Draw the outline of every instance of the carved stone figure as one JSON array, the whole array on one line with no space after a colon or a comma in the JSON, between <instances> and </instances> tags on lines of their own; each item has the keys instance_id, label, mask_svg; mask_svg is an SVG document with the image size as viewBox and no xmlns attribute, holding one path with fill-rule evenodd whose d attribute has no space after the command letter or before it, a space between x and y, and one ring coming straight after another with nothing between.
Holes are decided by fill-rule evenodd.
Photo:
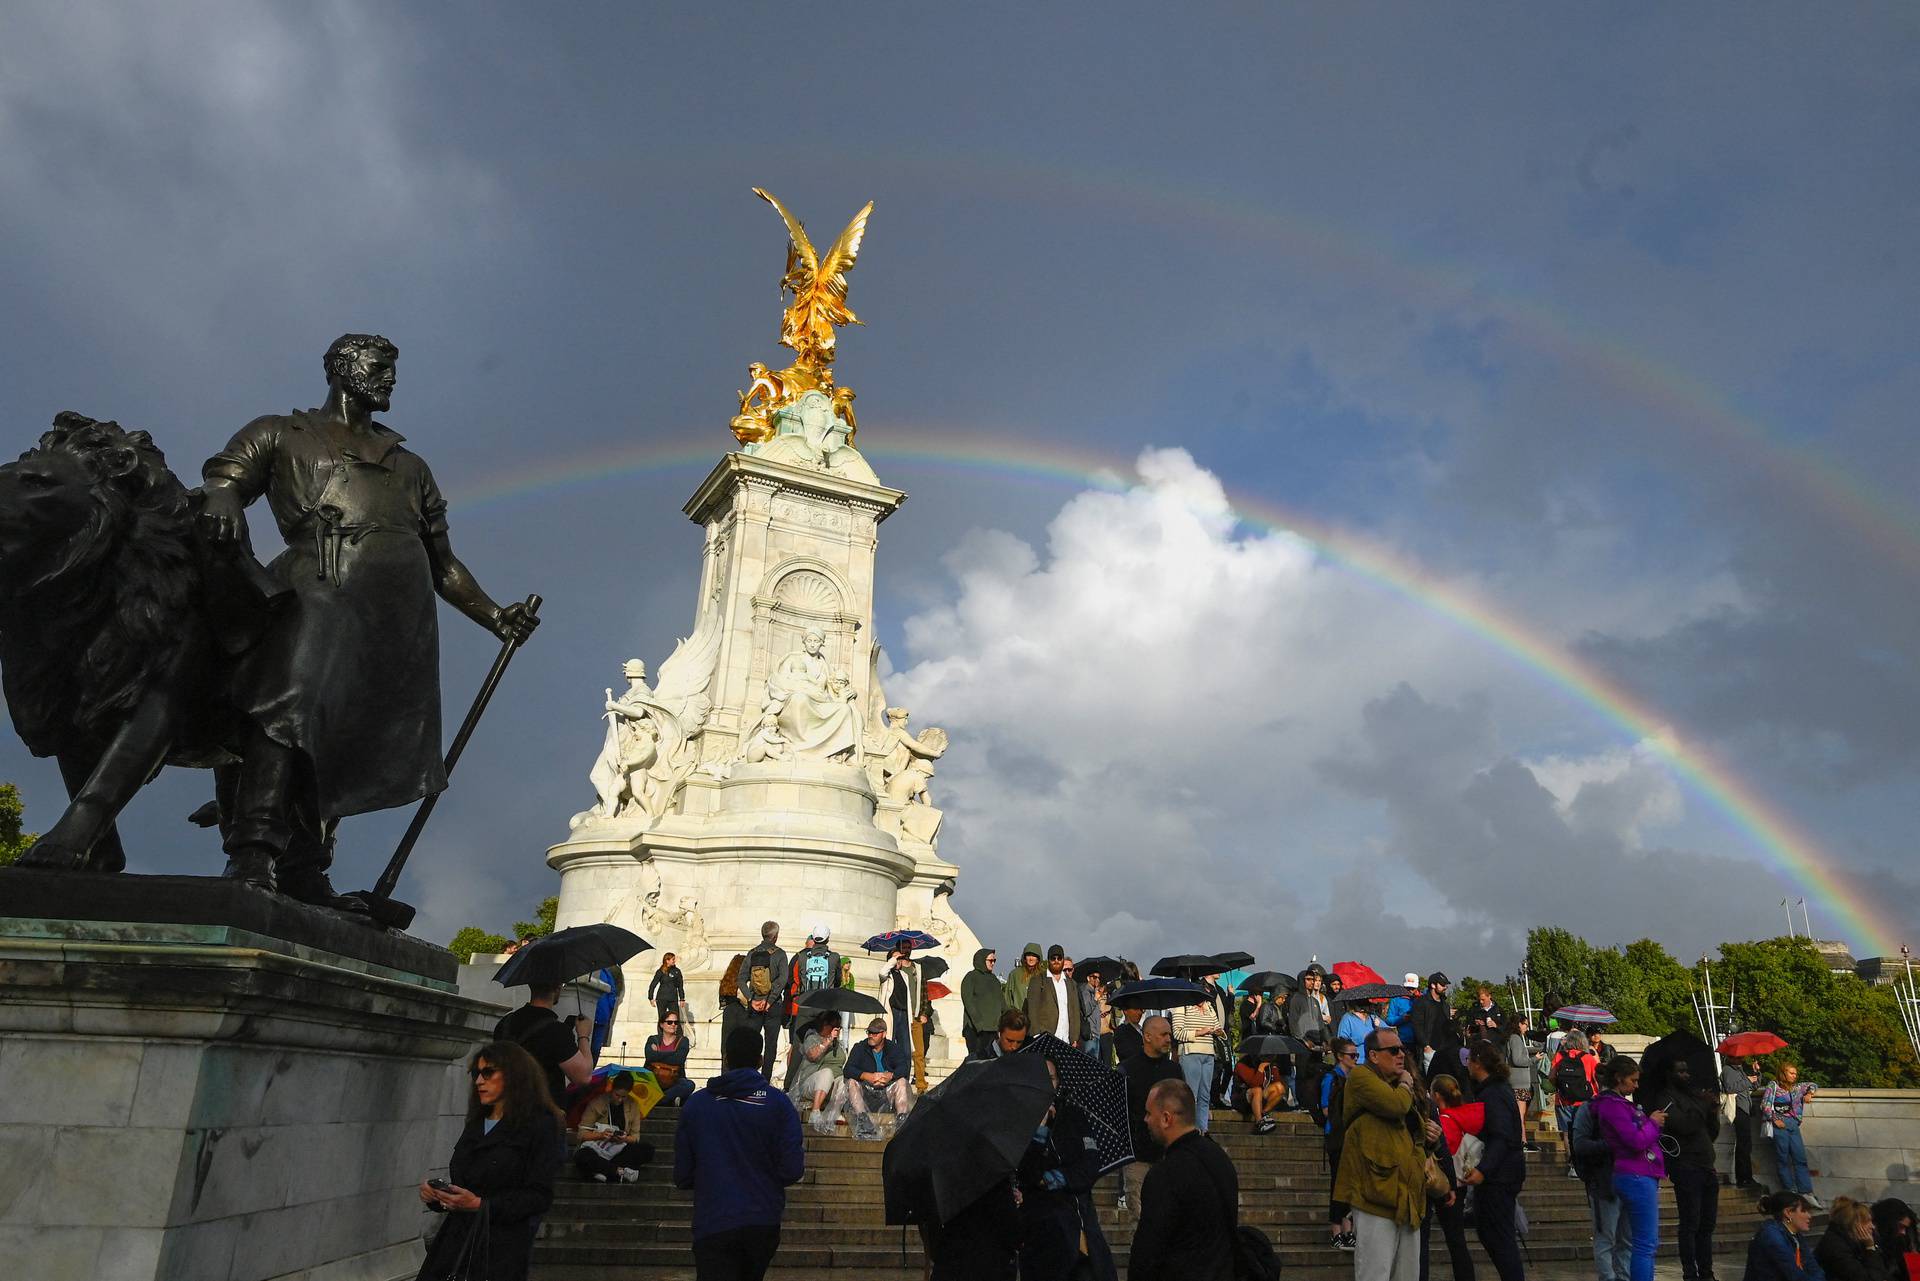
<instances>
[{"instance_id":1,"label":"carved stone figure","mask_svg":"<svg viewBox=\"0 0 1920 1281\"><path fill-rule=\"evenodd\" d=\"M792 759L791 747L780 730L777 712L764 712L754 732L747 738L742 751L742 759L753 764Z\"/></svg>"},{"instance_id":2,"label":"carved stone figure","mask_svg":"<svg viewBox=\"0 0 1920 1281\"><path fill-rule=\"evenodd\" d=\"M824 655L824 635L815 629L804 634L802 648L783 656L767 682L764 712L773 714L777 727L796 758L860 762L862 747L859 721L854 706L856 696L846 672L829 670Z\"/></svg>"},{"instance_id":3,"label":"carved stone figure","mask_svg":"<svg viewBox=\"0 0 1920 1281\"><path fill-rule=\"evenodd\" d=\"M658 687L648 687L644 663L636 658L623 665L629 687L616 699L608 689L603 710L609 724L602 748L589 774L598 800L593 808L573 817L573 828L594 820L639 819L648 827L670 811L686 781L701 764L703 736L712 705L706 693L722 634L717 615L707 615L693 636L682 640L660 670Z\"/></svg>"},{"instance_id":4,"label":"carved stone figure","mask_svg":"<svg viewBox=\"0 0 1920 1281\"><path fill-rule=\"evenodd\" d=\"M950 744L944 730L933 726L917 737L906 730L910 714L906 708L892 707L886 710L886 725L878 749L876 789L890 799L904 803L926 804L928 800L926 782L934 773L932 762L944 754Z\"/></svg>"},{"instance_id":5,"label":"carved stone figure","mask_svg":"<svg viewBox=\"0 0 1920 1281\"><path fill-rule=\"evenodd\" d=\"M528 637L539 620L519 604L496 604L454 554L447 531L447 506L424 460L402 446L402 438L372 416L390 407L398 349L380 335L347 334L334 342L323 357L329 393L319 408L256 418L205 464L201 528L217 545L239 539L247 505L264 494L288 548L270 568L292 596L262 640L243 660L236 684L247 720L238 775L221 820L230 876L310 902L338 904L328 875L333 825L340 817L402 805L443 789L436 595L503 640Z\"/></svg>"},{"instance_id":6,"label":"carved stone figure","mask_svg":"<svg viewBox=\"0 0 1920 1281\"><path fill-rule=\"evenodd\" d=\"M275 586L241 541L218 553L204 546L195 527L195 495L181 484L147 434L63 411L33 449L0 468L0 672L13 725L34 755L55 757L72 802L19 863L24 867L101 872L123 871L126 858L113 820L163 763L201 767L235 759L240 719L223 692L232 654L248 647L267 623Z\"/></svg>"}]
</instances>

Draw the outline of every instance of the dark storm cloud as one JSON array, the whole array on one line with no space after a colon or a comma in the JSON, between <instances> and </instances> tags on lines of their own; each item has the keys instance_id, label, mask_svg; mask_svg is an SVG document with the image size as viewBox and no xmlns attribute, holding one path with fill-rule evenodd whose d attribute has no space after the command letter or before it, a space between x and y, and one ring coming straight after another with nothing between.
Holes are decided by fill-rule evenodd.
<instances>
[{"instance_id":1,"label":"dark storm cloud","mask_svg":"<svg viewBox=\"0 0 1920 1281\"><path fill-rule=\"evenodd\" d=\"M403 351L392 422L436 468L463 556L496 595L545 594L548 623L512 673L420 851L430 933L479 914L501 924L553 885L541 855L585 801L600 692L630 655L657 664L691 623L699 536L678 512L705 465L594 475L636 451L726 447L725 420L747 359L773 359L781 231L747 187L771 187L818 232L877 199L841 367L861 395L862 441L927 436L951 451L1097 453L1123 469L1145 445L1179 446L1237 491L1370 534L1435 576L1482 592L1558 647L1577 647L1814 830L1831 855L1870 877L1901 866L1915 789L1920 530L1910 213L1920 196L1910 134L1920 28L1906 12L1850 20L1780 5L1735 28L1667 6L1495 15L1209 7L899 9L468 7L455 15L344 3L294 8L192 3L112 11L21 4L0 20L0 388L17 442L67 406L149 429L186 474L249 417L317 400L320 351L343 329L379 329ZM1565 913L1559 867L1619 864L1624 889L1581 906L1619 937L1639 918L1680 947L1736 934L1668 907L1709 886L1739 919L1774 885L1752 850L1646 768L1593 764L1633 744L1444 620L1320 576L1302 583L1213 528L1175 544L1121 522L1145 568L1042 542L1073 486L901 461L913 500L881 535L878 631L957 740L938 778L964 911L983 933L1029 929L1017 878L1050 850L1044 890L1089 930L1257 933L1283 914L1310 933L1359 914L1497 957L1521 925ZM977 527L1038 547L1039 578L988 558L974 568L1008 587L1070 581L1150 619L1174 596L1199 620L1172 645L1048 667L1079 699L1007 698L1012 684L942 687L927 664L967 659L911 639L906 620L959 617L969 589L941 563ZM219 856L179 819L207 794L204 776L171 771L129 815L141 867L204 870ZM489 638L451 615L443 627L448 715L457 718L492 654ZM50 822L59 782L7 738L0 773L25 785L32 825ZM371 878L405 816L349 824L344 879ZM1244 579L1182 596L1190 559L1215 569L1253 563L1281 610L1247 609ZM1025 642L1041 653L1079 632L1040 595ZM1168 895L1143 870L1176 849L1205 891ZM1432 875L1453 919L1430 927L1400 876ZM1375 907L1352 870L1379 858L1390 878ZM569 487L523 482L557 455ZM1458 860L1488 850L1493 878Z\"/></svg>"}]
</instances>

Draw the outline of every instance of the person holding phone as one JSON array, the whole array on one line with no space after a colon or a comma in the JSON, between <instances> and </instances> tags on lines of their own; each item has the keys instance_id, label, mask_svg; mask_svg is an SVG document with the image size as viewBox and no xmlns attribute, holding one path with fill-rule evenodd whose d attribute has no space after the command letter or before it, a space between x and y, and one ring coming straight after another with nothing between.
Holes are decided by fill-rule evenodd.
<instances>
[{"instance_id":1,"label":"person holding phone","mask_svg":"<svg viewBox=\"0 0 1920 1281\"><path fill-rule=\"evenodd\" d=\"M416 1281L445 1281L469 1275L485 1275L492 1281L525 1281L539 1221L552 1205L554 1182L566 1158L562 1116L550 1096L541 1067L515 1042L494 1042L477 1049L469 1067L470 1089L466 1123L451 1155L446 1178L423 1180L417 1191L426 1209L453 1215L434 1238Z\"/></svg>"},{"instance_id":2,"label":"person holding phone","mask_svg":"<svg viewBox=\"0 0 1920 1281\"><path fill-rule=\"evenodd\" d=\"M1815 1096L1816 1088L1811 1082L1800 1082L1797 1065L1786 1061L1779 1068L1774 1082L1767 1086L1762 1098L1762 1119L1770 1126L1782 1191L1798 1192L1817 1210L1823 1207L1813 1195L1806 1150L1801 1132L1802 1119L1807 1103Z\"/></svg>"},{"instance_id":3,"label":"person holding phone","mask_svg":"<svg viewBox=\"0 0 1920 1281\"><path fill-rule=\"evenodd\" d=\"M1658 1182L1666 1176L1665 1154L1660 1140L1669 1115L1664 1108L1647 1113L1631 1098L1639 1084L1640 1070L1636 1060L1618 1054L1607 1062L1612 1070L1613 1088L1592 1101L1600 1135L1613 1152L1613 1189L1621 1204L1621 1213L1631 1226L1632 1251L1629 1281L1653 1281L1655 1253L1658 1247L1659 1213Z\"/></svg>"}]
</instances>

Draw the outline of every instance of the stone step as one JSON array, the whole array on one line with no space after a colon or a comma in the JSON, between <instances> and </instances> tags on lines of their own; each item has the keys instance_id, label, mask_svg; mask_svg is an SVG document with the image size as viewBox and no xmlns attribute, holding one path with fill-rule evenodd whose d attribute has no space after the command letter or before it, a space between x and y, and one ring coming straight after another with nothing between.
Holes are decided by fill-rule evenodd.
<instances>
[{"instance_id":1,"label":"stone step","mask_svg":"<svg viewBox=\"0 0 1920 1281\"><path fill-rule=\"evenodd\" d=\"M686 1265L690 1249L683 1243L613 1247L542 1242L535 1244L532 1281L589 1278L593 1281L661 1280L661 1268ZM868 1277L901 1267L903 1254L914 1274L919 1276L921 1255L917 1234L909 1227L903 1241L899 1228L889 1229L884 1244L870 1245L802 1240L784 1228L778 1260L782 1270L797 1268L830 1268L838 1275ZM1276 1245L1284 1276L1291 1279L1306 1276L1352 1278L1352 1256L1323 1244L1299 1245ZM1592 1247L1586 1239L1527 1241L1526 1254L1532 1264L1590 1260ZM1748 1232L1716 1233L1715 1254L1731 1262L1752 1234ZM1451 1275L1443 1240L1435 1239L1429 1245L1429 1275ZM1123 1242L1112 1247L1116 1262L1124 1272L1129 1251ZM1490 1266L1476 1243L1473 1247L1478 1270ZM1658 1254L1669 1258L1676 1252L1670 1240L1663 1241Z\"/></svg>"}]
</instances>

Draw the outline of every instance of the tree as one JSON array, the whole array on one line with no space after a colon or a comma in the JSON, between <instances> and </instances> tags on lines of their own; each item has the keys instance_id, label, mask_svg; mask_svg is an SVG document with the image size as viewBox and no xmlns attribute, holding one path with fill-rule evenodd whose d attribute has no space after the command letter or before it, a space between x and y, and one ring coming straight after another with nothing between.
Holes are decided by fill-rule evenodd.
<instances>
[{"instance_id":1,"label":"tree","mask_svg":"<svg viewBox=\"0 0 1920 1281\"><path fill-rule=\"evenodd\" d=\"M458 931L448 945L448 949L463 963L470 962L475 953L490 955L497 954L504 950L509 942L508 938L486 932L478 926L466 925Z\"/></svg>"},{"instance_id":2,"label":"tree","mask_svg":"<svg viewBox=\"0 0 1920 1281\"><path fill-rule=\"evenodd\" d=\"M558 906L558 896L549 896L539 903L531 921L523 920L514 922L510 933L504 936L471 924L463 926L448 944L448 949L466 963L474 953L491 954L502 952L514 939L538 939L554 932Z\"/></svg>"},{"instance_id":3,"label":"tree","mask_svg":"<svg viewBox=\"0 0 1920 1281\"><path fill-rule=\"evenodd\" d=\"M8 866L17 861L36 840L37 835L23 832L24 805L16 785L9 783L0 783L0 866Z\"/></svg>"}]
</instances>

